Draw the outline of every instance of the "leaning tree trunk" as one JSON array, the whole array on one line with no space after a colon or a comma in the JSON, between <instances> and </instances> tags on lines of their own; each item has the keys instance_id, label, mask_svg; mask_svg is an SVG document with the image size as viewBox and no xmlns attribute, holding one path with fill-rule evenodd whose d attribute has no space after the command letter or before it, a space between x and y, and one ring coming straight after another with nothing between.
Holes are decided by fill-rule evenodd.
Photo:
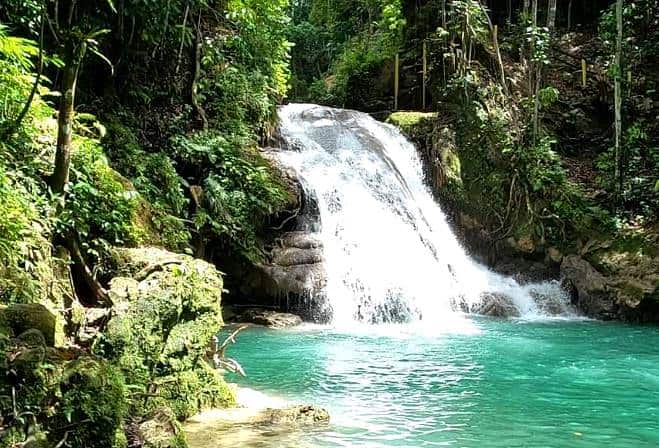
<instances>
[{"instance_id":1,"label":"leaning tree trunk","mask_svg":"<svg viewBox=\"0 0 659 448\"><path fill-rule=\"evenodd\" d=\"M44 38L45 14L45 10L43 6L42 7L40 22L39 47L37 67L37 71L30 94L21 111L6 133L5 137L19 129L23 121L27 115L38 90L40 83L43 70L44 60L43 61Z\"/></svg>"},{"instance_id":2,"label":"leaning tree trunk","mask_svg":"<svg viewBox=\"0 0 659 448\"><path fill-rule=\"evenodd\" d=\"M81 63L86 51L86 43L81 43L76 46L75 44L70 44L70 50L66 52L68 55L64 70L62 89L62 95L59 108L57 144L54 170L50 180L51 187L54 193L59 194L63 193L69 179L73 126L75 94L78 74Z\"/></svg>"},{"instance_id":3,"label":"leaning tree trunk","mask_svg":"<svg viewBox=\"0 0 659 448\"><path fill-rule=\"evenodd\" d=\"M621 134L622 132L622 119L621 115L622 103L621 80L622 70L622 36L623 38L622 6L623 0L617 0L616 5L617 36L616 41L614 91L615 115L615 175L616 191L619 199L622 192L623 186L622 161Z\"/></svg>"}]
</instances>

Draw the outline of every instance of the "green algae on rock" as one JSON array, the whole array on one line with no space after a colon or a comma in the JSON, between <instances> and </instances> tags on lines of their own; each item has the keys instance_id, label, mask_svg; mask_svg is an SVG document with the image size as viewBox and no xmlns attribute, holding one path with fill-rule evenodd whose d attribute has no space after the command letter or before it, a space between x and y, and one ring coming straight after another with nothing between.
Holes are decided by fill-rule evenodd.
<instances>
[{"instance_id":1,"label":"green algae on rock","mask_svg":"<svg viewBox=\"0 0 659 448\"><path fill-rule=\"evenodd\" d=\"M130 384L140 385L143 400L134 402L134 413L143 414L163 406L170 406L177 418L183 419L205 408L231 405L235 399L218 372L209 365L208 354L214 336L222 325L220 301L223 284L221 277L213 265L189 256L173 254L156 248L116 249L116 258L120 260L120 272L131 277L115 277L111 282L110 296L114 302L115 315L110 321L106 330L94 348L95 352L108 358L117 364Z\"/></svg>"}]
</instances>

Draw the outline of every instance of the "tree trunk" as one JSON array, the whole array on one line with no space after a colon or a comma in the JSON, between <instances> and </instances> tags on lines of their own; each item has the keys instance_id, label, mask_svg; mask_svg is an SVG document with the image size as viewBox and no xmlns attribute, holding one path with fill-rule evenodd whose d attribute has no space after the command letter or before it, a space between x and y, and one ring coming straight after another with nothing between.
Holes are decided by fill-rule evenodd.
<instances>
[{"instance_id":1,"label":"tree trunk","mask_svg":"<svg viewBox=\"0 0 659 448\"><path fill-rule=\"evenodd\" d=\"M193 71L193 77L191 85L191 102L202 125L203 130L208 130L208 120L205 111L199 101L198 96L198 83L201 72L201 63L203 39L201 28L201 13L199 13L196 29L196 37L194 49L195 49L193 64L194 64Z\"/></svg>"},{"instance_id":2,"label":"tree trunk","mask_svg":"<svg viewBox=\"0 0 659 448\"><path fill-rule=\"evenodd\" d=\"M523 15L528 17L529 11L530 0L524 0L523 5Z\"/></svg>"},{"instance_id":3,"label":"tree trunk","mask_svg":"<svg viewBox=\"0 0 659 448\"><path fill-rule=\"evenodd\" d=\"M573 0L569 0L567 14L567 27L568 31L571 30L572 26L572 12Z\"/></svg>"},{"instance_id":4,"label":"tree trunk","mask_svg":"<svg viewBox=\"0 0 659 448\"><path fill-rule=\"evenodd\" d=\"M535 71L535 84L533 90L534 98L533 127L533 144L536 144L538 134L539 98L539 93L541 81L541 65L540 61L534 61L533 64L535 70L531 70L531 72ZM533 0L532 11L532 21L534 30L537 31L538 7L538 0Z\"/></svg>"},{"instance_id":5,"label":"tree trunk","mask_svg":"<svg viewBox=\"0 0 659 448\"><path fill-rule=\"evenodd\" d=\"M557 6L557 0L549 0L548 5L547 27L551 33L555 27L556 12Z\"/></svg>"},{"instance_id":6,"label":"tree trunk","mask_svg":"<svg viewBox=\"0 0 659 448\"><path fill-rule=\"evenodd\" d=\"M80 65L86 51L86 43L81 43L77 46L70 42L69 47L68 56L65 63L62 87L62 95L60 103L58 119L58 129L57 144L54 170L50 180L51 187L54 193L58 194L62 194L69 180L74 112L74 105L77 79Z\"/></svg>"},{"instance_id":7,"label":"tree trunk","mask_svg":"<svg viewBox=\"0 0 659 448\"><path fill-rule=\"evenodd\" d=\"M622 39L623 35L622 8L623 0L617 0L616 5L616 14L617 30L614 79L615 119L615 179L617 194L619 200L623 188L622 157L621 138L622 130L622 119L621 115L622 103L621 80L622 70Z\"/></svg>"}]
</instances>

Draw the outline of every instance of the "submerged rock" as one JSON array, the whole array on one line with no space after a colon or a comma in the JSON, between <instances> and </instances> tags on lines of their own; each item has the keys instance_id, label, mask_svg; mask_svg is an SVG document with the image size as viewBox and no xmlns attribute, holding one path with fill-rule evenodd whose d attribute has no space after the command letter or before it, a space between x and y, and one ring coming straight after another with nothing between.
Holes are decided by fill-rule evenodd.
<instances>
[{"instance_id":1,"label":"submerged rock","mask_svg":"<svg viewBox=\"0 0 659 448\"><path fill-rule=\"evenodd\" d=\"M246 323L251 323L265 326L273 328L285 328L295 326L301 324L302 320L300 316L290 313L285 313L259 308L251 308L234 314L231 318L231 322Z\"/></svg>"},{"instance_id":2,"label":"submerged rock","mask_svg":"<svg viewBox=\"0 0 659 448\"><path fill-rule=\"evenodd\" d=\"M280 424L309 425L323 423L329 423L330 418L329 414L325 409L310 405L299 405L281 409L267 409L260 413L255 419L255 423Z\"/></svg>"}]
</instances>

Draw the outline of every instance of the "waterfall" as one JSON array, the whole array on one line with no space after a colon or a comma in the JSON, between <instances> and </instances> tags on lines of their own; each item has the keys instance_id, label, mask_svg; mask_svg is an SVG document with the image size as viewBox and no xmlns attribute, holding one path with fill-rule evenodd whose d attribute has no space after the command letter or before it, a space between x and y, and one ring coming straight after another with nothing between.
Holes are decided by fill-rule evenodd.
<instances>
[{"instance_id":1,"label":"waterfall","mask_svg":"<svg viewBox=\"0 0 659 448\"><path fill-rule=\"evenodd\" d=\"M317 199L320 216L320 234L324 249L324 262L327 278L325 294L334 322L347 324L356 320L372 323L447 320L465 311L473 311L485 298L504 297L519 316L540 316L547 313L544 301L548 298L560 304L558 313L569 313L565 294L556 282L520 285L514 279L496 274L474 260L466 253L449 226L443 212L424 183L421 161L414 146L393 126L379 122L364 113L305 104L291 104L280 108L280 134L285 144L278 154L281 163L294 169Z\"/></svg>"}]
</instances>

